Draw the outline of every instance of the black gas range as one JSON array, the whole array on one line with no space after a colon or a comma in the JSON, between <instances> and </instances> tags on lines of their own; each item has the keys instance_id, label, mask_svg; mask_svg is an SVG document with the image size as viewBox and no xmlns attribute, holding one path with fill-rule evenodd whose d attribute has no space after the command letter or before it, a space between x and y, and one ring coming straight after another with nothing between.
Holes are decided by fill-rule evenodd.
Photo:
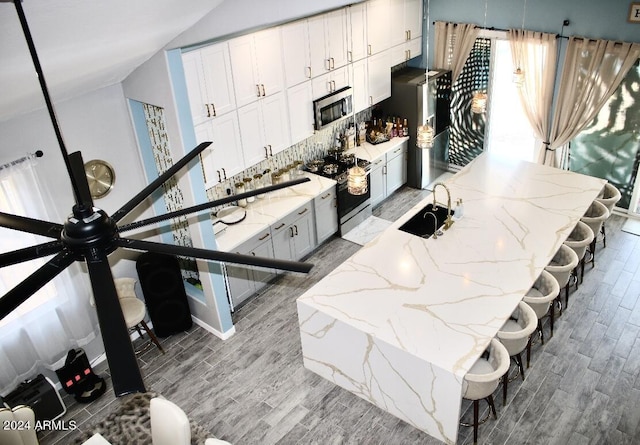
<instances>
[{"instance_id":1,"label":"black gas range","mask_svg":"<svg viewBox=\"0 0 640 445\"><path fill-rule=\"evenodd\" d=\"M357 159L357 164L367 172L367 192L361 195L353 195L348 192L347 186L348 170L355 165L356 159L352 154L338 153L327 155L323 160L323 164L319 166L315 173L336 181L337 208L340 231L341 236L349 231L372 215L370 200L371 196L370 191L370 187L369 172L371 163L363 159Z\"/></svg>"}]
</instances>

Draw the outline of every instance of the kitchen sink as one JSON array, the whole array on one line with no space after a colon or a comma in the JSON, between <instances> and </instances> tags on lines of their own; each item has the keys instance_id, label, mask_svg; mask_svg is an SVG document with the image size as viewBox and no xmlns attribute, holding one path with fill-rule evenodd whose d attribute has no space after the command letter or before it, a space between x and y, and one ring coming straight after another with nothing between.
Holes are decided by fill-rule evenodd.
<instances>
[{"instance_id":1,"label":"kitchen sink","mask_svg":"<svg viewBox=\"0 0 640 445\"><path fill-rule=\"evenodd\" d=\"M431 203L419 211L410 219L406 223L399 227L399 230L418 236L425 238L431 237L436 231L442 227L446 220L447 216L447 208L442 206L437 206L435 211ZM452 210L450 215L454 216L454 211ZM436 215L434 221L434 217L429 215L430 214Z\"/></svg>"}]
</instances>

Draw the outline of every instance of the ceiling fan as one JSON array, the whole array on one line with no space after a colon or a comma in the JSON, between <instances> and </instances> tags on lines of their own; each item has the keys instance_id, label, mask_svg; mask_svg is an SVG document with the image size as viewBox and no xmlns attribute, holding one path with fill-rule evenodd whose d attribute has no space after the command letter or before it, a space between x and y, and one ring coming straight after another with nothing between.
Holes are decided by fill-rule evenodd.
<instances>
[{"instance_id":1,"label":"ceiling fan","mask_svg":"<svg viewBox=\"0 0 640 445\"><path fill-rule=\"evenodd\" d=\"M308 182L309 178L302 178L258 189L119 226L118 222L212 143L206 142L200 144L152 182L111 215L94 207L80 151L69 154L66 149L23 9L20 0L0 0L0 3L13 1L27 42L58 143L70 179L75 201L71 215L61 224L0 212L0 226L47 237L54 241L0 254L0 268L42 257L53 255L45 264L0 298L0 320L5 317L75 261L85 261L92 287L100 327L115 394L119 396L135 392L145 392L145 387L121 309L107 256L119 248L181 256L306 273L313 267L308 263L281 260L145 241L121 236L123 232L180 216L191 214L244 198Z\"/></svg>"}]
</instances>

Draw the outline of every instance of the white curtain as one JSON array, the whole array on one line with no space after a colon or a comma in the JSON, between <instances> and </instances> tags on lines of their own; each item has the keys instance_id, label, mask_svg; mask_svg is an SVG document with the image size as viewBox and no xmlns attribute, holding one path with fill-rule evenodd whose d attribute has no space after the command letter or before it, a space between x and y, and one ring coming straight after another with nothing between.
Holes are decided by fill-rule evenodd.
<instances>
[{"instance_id":1,"label":"white curtain","mask_svg":"<svg viewBox=\"0 0 640 445\"><path fill-rule=\"evenodd\" d=\"M640 56L640 43L625 43L602 40L593 40L571 37L568 43L553 121L549 139L551 151L547 151L545 164L559 166L559 157L554 150L565 146L593 120L602 107L617 88L631 67Z\"/></svg>"},{"instance_id":2,"label":"white curtain","mask_svg":"<svg viewBox=\"0 0 640 445\"><path fill-rule=\"evenodd\" d=\"M478 26L471 24L460 24L441 22L435 22L435 29L434 69L446 69L452 71L452 83L454 83L459 76L472 49L479 32Z\"/></svg>"},{"instance_id":3,"label":"white curtain","mask_svg":"<svg viewBox=\"0 0 640 445\"><path fill-rule=\"evenodd\" d=\"M536 149L539 154L537 158L541 164L544 160L546 143L550 131L551 113L555 80L557 53L557 35L525 30L516 30L510 29L509 38L513 60L514 70L520 67L524 76L524 83L518 90L523 109L534 131L535 136L541 143Z\"/></svg>"},{"instance_id":4,"label":"white curtain","mask_svg":"<svg viewBox=\"0 0 640 445\"><path fill-rule=\"evenodd\" d=\"M96 337L98 324L94 309L89 304L91 289L86 275L76 263L55 278L0 322L0 394L6 394L22 381L34 377L45 369L55 370L61 366L69 349L85 345ZM0 168L0 211L58 223L63 221L52 212L51 198L44 187L38 181L38 164L28 156L24 161L12 166L4 164ZM0 268L0 297L47 261L45 258ZM52 239L0 227L0 252L6 252L46 242Z\"/></svg>"}]
</instances>

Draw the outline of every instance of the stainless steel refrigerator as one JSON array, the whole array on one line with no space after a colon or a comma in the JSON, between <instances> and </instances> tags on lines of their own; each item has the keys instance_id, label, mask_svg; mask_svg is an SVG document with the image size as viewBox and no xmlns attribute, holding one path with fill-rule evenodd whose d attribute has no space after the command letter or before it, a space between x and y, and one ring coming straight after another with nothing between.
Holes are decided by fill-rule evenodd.
<instances>
[{"instance_id":1,"label":"stainless steel refrigerator","mask_svg":"<svg viewBox=\"0 0 640 445\"><path fill-rule=\"evenodd\" d=\"M425 189L442 174L448 171L448 150L449 140L451 81L451 71L435 70L429 71L428 78L425 69L413 68L404 68L392 74L392 92L391 97L382 103L382 110L388 116L395 116L407 119L409 128L409 141L407 183L411 187ZM417 127L428 122L435 130L434 144L432 148L426 149L416 148Z\"/></svg>"}]
</instances>

